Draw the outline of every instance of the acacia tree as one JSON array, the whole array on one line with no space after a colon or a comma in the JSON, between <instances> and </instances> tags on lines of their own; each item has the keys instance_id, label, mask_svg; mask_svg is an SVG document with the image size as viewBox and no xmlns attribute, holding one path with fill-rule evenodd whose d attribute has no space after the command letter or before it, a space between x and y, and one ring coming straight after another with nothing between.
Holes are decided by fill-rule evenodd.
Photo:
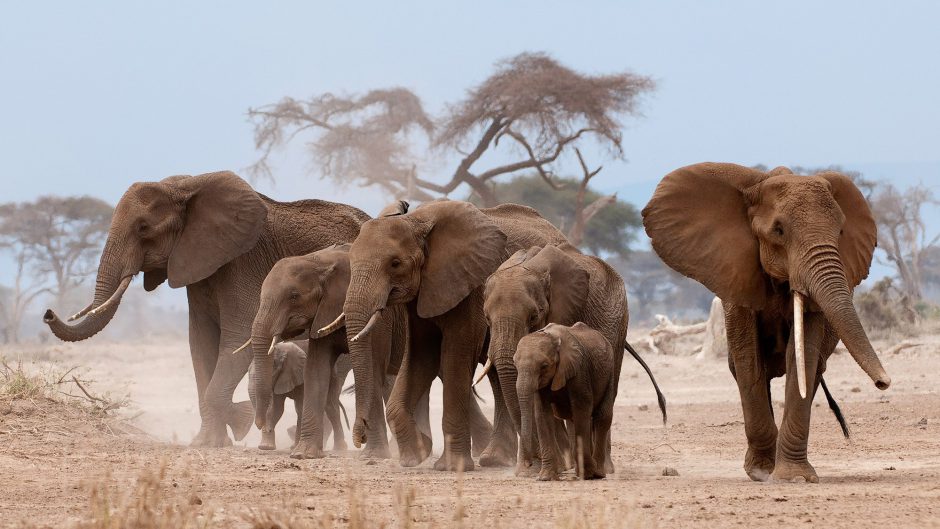
<instances>
[{"instance_id":1,"label":"acacia tree","mask_svg":"<svg viewBox=\"0 0 940 529\"><path fill-rule=\"evenodd\" d=\"M492 182L502 176L533 169L550 187L560 188L553 178L557 161L585 140L591 139L618 157L623 156L622 135L623 117L636 116L639 97L655 88L652 79L627 72L597 76L580 74L542 53L524 53L497 64L495 72L481 84L471 89L463 100L449 106L437 123L431 119L416 95L406 89L375 90L362 96L320 95L304 101L287 98L275 104L249 110L248 114L255 127L255 145L263 154L253 168L255 174L271 174L267 162L273 149L288 143L302 133L311 133L310 153L324 176L341 184L378 185L395 195L420 201L446 195L466 184L486 207L500 203ZM447 180L421 175L429 156L419 156L423 141L437 154L460 159Z\"/></svg>"},{"instance_id":2,"label":"acacia tree","mask_svg":"<svg viewBox=\"0 0 940 529\"><path fill-rule=\"evenodd\" d=\"M940 233L931 235L923 218L923 209L927 206L940 204L929 188L921 184L910 187L901 193L893 184L885 183L879 186L870 200L878 227L878 237L879 245L890 263L897 269L903 292L915 303L923 299L924 284L922 275L927 258L940 241Z\"/></svg>"},{"instance_id":3,"label":"acacia tree","mask_svg":"<svg viewBox=\"0 0 940 529\"><path fill-rule=\"evenodd\" d=\"M81 284L94 270L94 260L108 231L113 208L104 201L91 197L61 197L45 196L28 203L9 203L0 205L0 247L12 256L16 271L4 311L7 331L12 341L16 341L19 327L25 312L34 300L44 294L53 294L60 305L70 291Z\"/></svg>"}]
</instances>

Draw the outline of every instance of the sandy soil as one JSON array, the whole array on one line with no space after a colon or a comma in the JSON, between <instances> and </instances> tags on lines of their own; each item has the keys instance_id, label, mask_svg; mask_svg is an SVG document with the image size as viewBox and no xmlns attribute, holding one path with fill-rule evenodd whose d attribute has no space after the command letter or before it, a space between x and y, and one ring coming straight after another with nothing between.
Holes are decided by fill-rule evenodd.
<instances>
[{"instance_id":1,"label":"sandy soil","mask_svg":"<svg viewBox=\"0 0 940 529\"><path fill-rule=\"evenodd\" d=\"M671 356L647 357L669 401L669 425L662 427L651 386L638 366L625 361L613 432L616 473L604 481L542 483L514 477L509 469L482 469L460 475L432 471L429 461L414 469L401 468L396 461L361 461L354 452L334 453L322 460L289 460L286 447L273 453L257 451L257 431L233 448L192 450L184 445L198 428L194 383L186 343L120 344L59 344L30 351L1 350L8 360L22 355L68 366L81 364L97 390L129 395L134 405L120 413L148 434L121 433L120 424L88 426L65 413L22 404L0 416L0 526L14 526L23 521L42 526L60 527L88 517L89 483L107 483L113 491L131 490L142 470L165 464L166 473L161 486L167 496L213 518L221 526L250 526L245 514L264 506L292 512L297 519L315 521L331 515L337 524L349 524L357 505L371 526L395 526L406 516L414 527L439 527L444 525L578 527L582 517L614 527L737 527L763 523L836 527L940 527L940 384L940 337L931 337L927 344L882 358L895 383L887 393L877 391L845 353L831 358L827 378L849 421L853 440L845 441L821 394L817 399L809 455L821 478L820 485L752 483L741 470L745 445L740 405L726 362ZM440 388L433 392L433 424L440 425ZM289 443L284 430L293 420L287 415L280 424L279 445ZM665 466L677 469L679 476L662 476ZM782 381L776 381L774 394L782 400ZM247 398L243 385L236 397ZM439 427L434 449L441 446ZM350 411L353 399L343 397ZM492 403L487 387L482 396Z\"/></svg>"}]
</instances>

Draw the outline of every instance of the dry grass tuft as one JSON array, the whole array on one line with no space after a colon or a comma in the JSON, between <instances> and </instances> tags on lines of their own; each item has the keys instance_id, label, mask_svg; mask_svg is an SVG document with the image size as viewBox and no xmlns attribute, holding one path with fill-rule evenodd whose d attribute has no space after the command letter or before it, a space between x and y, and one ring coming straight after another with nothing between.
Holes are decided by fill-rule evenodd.
<instances>
[{"instance_id":1,"label":"dry grass tuft","mask_svg":"<svg viewBox=\"0 0 940 529\"><path fill-rule=\"evenodd\" d=\"M77 367L63 369L53 365L27 368L20 360L13 366L0 356L0 400L11 402L17 400L44 401L71 405L92 416L103 417L115 410L125 407L128 403L127 397L116 398L108 393L96 394L89 390L92 382L82 378L76 373Z\"/></svg>"}]
</instances>

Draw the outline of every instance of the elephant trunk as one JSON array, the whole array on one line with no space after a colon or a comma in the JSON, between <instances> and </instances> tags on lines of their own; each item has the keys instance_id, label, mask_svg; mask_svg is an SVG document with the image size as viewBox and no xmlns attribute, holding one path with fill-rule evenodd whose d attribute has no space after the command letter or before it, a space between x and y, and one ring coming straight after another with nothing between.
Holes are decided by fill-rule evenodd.
<instances>
[{"instance_id":1,"label":"elephant trunk","mask_svg":"<svg viewBox=\"0 0 940 529\"><path fill-rule=\"evenodd\" d=\"M519 377L515 388L518 395L519 406L521 413L521 424L520 447L524 454L529 454L529 458L533 456L534 436L534 411L535 385L529 381L529 377ZM529 464L529 460L520 460L520 464L525 465Z\"/></svg>"},{"instance_id":2,"label":"elephant trunk","mask_svg":"<svg viewBox=\"0 0 940 529\"><path fill-rule=\"evenodd\" d=\"M273 348L280 340L279 330L283 328L283 325L278 326L276 312L269 303L263 301L258 311L252 328L251 343L253 353L252 376L249 382L255 397L255 424L261 430L275 425L267 425L267 413L270 406L274 391L273 369L274 361Z\"/></svg>"},{"instance_id":3,"label":"elephant trunk","mask_svg":"<svg viewBox=\"0 0 940 529\"><path fill-rule=\"evenodd\" d=\"M356 388L356 417L352 431L353 443L358 449L366 440L366 433L373 396L374 376L381 375L373 373L373 362L372 341L366 337L356 339L366 328L370 321L374 322L375 315L385 308L389 291L388 287L377 283L375 279L377 270L371 268L356 270L352 273L344 308L346 316L346 329Z\"/></svg>"},{"instance_id":4,"label":"elephant trunk","mask_svg":"<svg viewBox=\"0 0 940 529\"><path fill-rule=\"evenodd\" d=\"M130 266L122 261L116 250L117 244L109 237L102 254L97 274L94 298L91 304L70 319L76 319L85 316L80 322L70 325L64 322L49 308L42 318L55 336L62 340L71 342L84 340L100 332L109 323L116 313L122 297L132 278L139 270L139 264Z\"/></svg>"},{"instance_id":5,"label":"elephant trunk","mask_svg":"<svg viewBox=\"0 0 940 529\"><path fill-rule=\"evenodd\" d=\"M852 294L847 282L842 262L837 249L834 245L826 245L816 250L812 256L806 260L809 272L805 277L809 297L821 308L826 318L857 363L874 382L877 389L886 390L890 385L891 381L875 352L862 326L852 300Z\"/></svg>"},{"instance_id":6,"label":"elephant trunk","mask_svg":"<svg viewBox=\"0 0 940 529\"><path fill-rule=\"evenodd\" d=\"M492 321L490 332L491 336L488 357L492 362L498 375L504 401L517 432L521 429L521 416L519 400L516 389L517 379L517 370L513 360L516 348L521 339L526 333L526 326L522 323L510 318L499 318ZM522 453L532 455L527 451Z\"/></svg>"}]
</instances>

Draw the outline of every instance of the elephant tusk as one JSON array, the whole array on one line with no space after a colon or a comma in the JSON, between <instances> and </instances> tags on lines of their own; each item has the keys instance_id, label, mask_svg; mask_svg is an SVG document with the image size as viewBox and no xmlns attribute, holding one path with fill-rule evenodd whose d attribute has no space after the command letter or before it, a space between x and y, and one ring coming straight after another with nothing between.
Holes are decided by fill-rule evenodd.
<instances>
[{"instance_id":1,"label":"elephant tusk","mask_svg":"<svg viewBox=\"0 0 940 529\"><path fill-rule=\"evenodd\" d=\"M334 321L327 325L317 331L317 337L322 337L332 333L344 325L345 325L345 314L343 311Z\"/></svg>"},{"instance_id":2,"label":"elephant tusk","mask_svg":"<svg viewBox=\"0 0 940 529\"><path fill-rule=\"evenodd\" d=\"M111 296L103 303L97 307L86 312L87 315L91 316L100 313L106 309L118 299L121 297L128 287L130 282L133 277L131 274L123 278L119 286ZM81 312L76 314L76 315L81 314Z\"/></svg>"},{"instance_id":3,"label":"elephant tusk","mask_svg":"<svg viewBox=\"0 0 940 529\"><path fill-rule=\"evenodd\" d=\"M267 352L268 355L272 354L276 345L280 342L280 335L275 335L272 339L270 346Z\"/></svg>"},{"instance_id":4,"label":"elephant tusk","mask_svg":"<svg viewBox=\"0 0 940 529\"><path fill-rule=\"evenodd\" d=\"M476 380L471 387L474 387L481 382L491 368L492 366L492 359L488 357L486 362L483 367L482 371Z\"/></svg>"},{"instance_id":5,"label":"elephant tusk","mask_svg":"<svg viewBox=\"0 0 940 529\"><path fill-rule=\"evenodd\" d=\"M356 342L367 335L372 329L379 320L382 313L382 309L379 309L373 314L361 331L350 340L350 342Z\"/></svg>"},{"instance_id":6,"label":"elephant tusk","mask_svg":"<svg viewBox=\"0 0 940 529\"><path fill-rule=\"evenodd\" d=\"M89 311L93 309L94 305L94 300L88 306L76 313L70 316L67 321L71 322L76 320L86 315Z\"/></svg>"},{"instance_id":7,"label":"elephant tusk","mask_svg":"<svg viewBox=\"0 0 940 529\"><path fill-rule=\"evenodd\" d=\"M245 348L251 344L251 338L249 338L246 342L233 351L232 352L233 355L238 353L245 349Z\"/></svg>"},{"instance_id":8,"label":"elephant tusk","mask_svg":"<svg viewBox=\"0 0 940 529\"><path fill-rule=\"evenodd\" d=\"M805 354L804 317L804 310L803 295L795 291L793 293L795 360L795 368L797 371L797 376L798 386L801 398L806 398L807 388Z\"/></svg>"}]
</instances>

